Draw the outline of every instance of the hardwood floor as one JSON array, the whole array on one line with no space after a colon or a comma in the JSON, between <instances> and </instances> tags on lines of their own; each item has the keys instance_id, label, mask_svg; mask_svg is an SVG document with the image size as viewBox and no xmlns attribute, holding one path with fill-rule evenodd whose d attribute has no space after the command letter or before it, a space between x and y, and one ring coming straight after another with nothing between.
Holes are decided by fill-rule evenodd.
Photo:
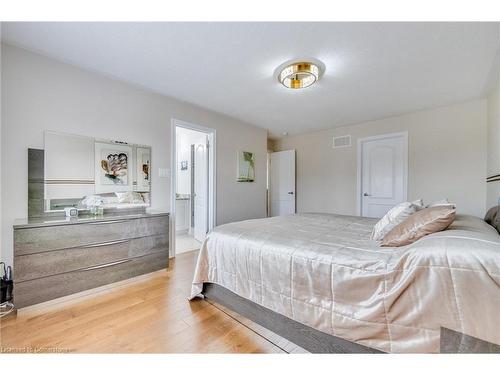
<instances>
[{"instance_id":1,"label":"hardwood floor","mask_svg":"<svg viewBox=\"0 0 500 375\"><path fill-rule=\"evenodd\" d=\"M177 256L168 270L157 272L135 282L112 287L102 291L68 301L21 310L18 315L4 318L0 322L0 352L71 352L94 353L269 353L304 352L299 347L230 311L204 300L188 301L197 252L191 252Z\"/></svg>"}]
</instances>

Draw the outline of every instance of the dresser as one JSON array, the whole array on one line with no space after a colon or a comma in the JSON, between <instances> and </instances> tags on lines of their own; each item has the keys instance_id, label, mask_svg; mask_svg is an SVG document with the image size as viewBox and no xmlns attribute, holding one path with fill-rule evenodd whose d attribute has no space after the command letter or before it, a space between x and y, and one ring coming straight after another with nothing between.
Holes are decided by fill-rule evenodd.
<instances>
[{"instance_id":1,"label":"dresser","mask_svg":"<svg viewBox=\"0 0 500 375\"><path fill-rule=\"evenodd\" d=\"M160 212L123 215L106 215L99 217L83 217L75 219L55 218L34 218L17 221L14 226L14 302L17 309L21 308L97 287L155 271L167 268L169 259L169 214Z\"/></svg>"}]
</instances>

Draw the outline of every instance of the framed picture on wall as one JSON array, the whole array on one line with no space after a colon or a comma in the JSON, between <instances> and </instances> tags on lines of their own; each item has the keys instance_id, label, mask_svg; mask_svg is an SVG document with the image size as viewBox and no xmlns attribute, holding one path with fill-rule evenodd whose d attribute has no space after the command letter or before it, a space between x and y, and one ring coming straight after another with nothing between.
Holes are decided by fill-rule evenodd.
<instances>
[{"instance_id":1,"label":"framed picture on wall","mask_svg":"<svg viewBox=\"0 0 500 375\"><path fill-rule=\"evenodd\" d=\"M150 191L151 179L151 149L144 147L136 147L136 159L137 169L136 173L137 177L137 191Z\"/></svg>"},{"instance_id":2,"label":"framed picture on wall","mask_svg":"<svg viewBox=\"0 0 500 375\"><path fill-rule=\"evenodd\" d=\"M238 151L237 162L237 182L255 182L255 156L253 152L243 151Z\"/></svg>"},{"instance_id":3,"label":"framed picture on wall","mask_svg":"<svg viewBox=\"0 0 500 375\"><path fill-rule=\"evenodd\" d=\"M103 193L121 191L132 191L133 179L131 174L132 158L132 147L125 145L118 145L110 143L95 142L95 173L96 183L95 187L96 193Z\"/></svg>"}]
</instances>

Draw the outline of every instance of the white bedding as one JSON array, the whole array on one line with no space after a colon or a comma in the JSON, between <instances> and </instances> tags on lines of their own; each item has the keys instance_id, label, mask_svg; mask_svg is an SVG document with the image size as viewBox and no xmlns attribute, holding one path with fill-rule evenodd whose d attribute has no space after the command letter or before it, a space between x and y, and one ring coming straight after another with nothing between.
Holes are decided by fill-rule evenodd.
<instances>
[{"instance_id":1,"label":"white bedding","mask_svg":"<svg viewBox=\"0 0 500 375\"><path fill-rule=\"evenodd\" d=\"M289 216L245 221L223 225L214 229L208 236L201 248L194 277L191 298L201 295L203 282L219 284L241 296L318 330L388 352L439 352L439 330L441 325L500 345L500 237L494 229L478 218L459 215L448 230L425 237L411 245L399 248L382 248L369 238L376 219L325 214L297 214Z\"/></svg>"}]
</instances>

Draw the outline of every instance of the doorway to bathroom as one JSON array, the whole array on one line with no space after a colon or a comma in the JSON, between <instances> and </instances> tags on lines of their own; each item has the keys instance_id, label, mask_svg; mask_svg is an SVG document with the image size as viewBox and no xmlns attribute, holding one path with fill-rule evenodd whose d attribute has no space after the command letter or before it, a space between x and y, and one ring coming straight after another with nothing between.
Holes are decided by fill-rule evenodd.
<instances>
[{"instance_id":1,"label":"doorway to bathroom","mask_svg":"<svg viewBox=\"0 0 500 375\"><path fill-rule=\"evenodd\" d=\"M171 233L171 256L191 251L199 250L208 232L215 224L215 130L173 119L172 124L173 133L172 138L172 187L171 214L172 220Z\"/></svg>"}]
</instances>

